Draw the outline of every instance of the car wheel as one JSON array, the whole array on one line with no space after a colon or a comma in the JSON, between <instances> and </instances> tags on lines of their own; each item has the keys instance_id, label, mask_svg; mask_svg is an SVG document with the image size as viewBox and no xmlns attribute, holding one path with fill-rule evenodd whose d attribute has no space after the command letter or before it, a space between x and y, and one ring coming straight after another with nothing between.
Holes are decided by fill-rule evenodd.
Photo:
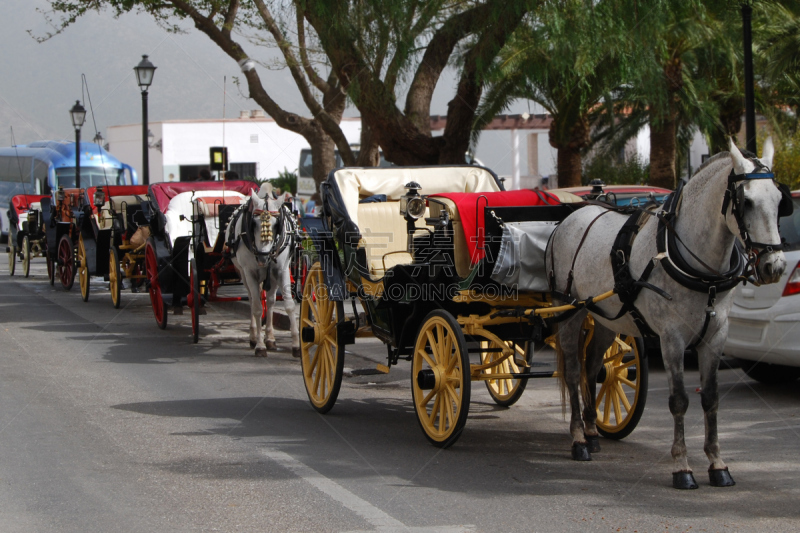
<instances>
[{"instance_id":1,"label":"car wheel","mask_svg":"<svg viewBox=\"0 0 800 533\"><path fill-rule=\"evenodd\" d=\"M784 384L793 382L800 378L800 367L796 367L758 362L742 361L742 368L748 376L764 384Z\"/></svg>"}]
</instances>

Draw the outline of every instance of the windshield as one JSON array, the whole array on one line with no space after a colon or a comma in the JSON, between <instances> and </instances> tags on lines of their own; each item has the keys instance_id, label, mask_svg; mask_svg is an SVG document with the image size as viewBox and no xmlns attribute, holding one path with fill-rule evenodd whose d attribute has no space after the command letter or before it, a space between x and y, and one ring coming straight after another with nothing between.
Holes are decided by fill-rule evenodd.
<instances>
[{"instance_id":1,"label":"windshield","mask_svg":"<svg viewBox=\"0 0 800 533\"><path fill-rule=\"evenodd\" d=\"M779 218L779 232L781 236L787 243L787 250L795 250L800 249L800 198L793 198L794 210L793 215Z\"/></svg>"},{"instance_id":2,"label":"windshield","mask_svg":"<svg viewBox=\"0 0 800 533\"><path fill-rule=\"evenodd\" d=\"M81 167L80 171L82 188L106 185L131 185L130 179L124 169L96 167ZM57 185L66 188L75 188L75 167L68 167L56 169Z\"/></svg>"}]
</instances>

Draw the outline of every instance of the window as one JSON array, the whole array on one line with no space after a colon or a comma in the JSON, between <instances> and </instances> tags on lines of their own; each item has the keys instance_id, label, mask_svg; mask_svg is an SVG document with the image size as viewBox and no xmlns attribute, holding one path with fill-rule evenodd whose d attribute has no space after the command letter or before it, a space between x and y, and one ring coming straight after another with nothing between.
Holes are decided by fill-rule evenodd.
<instances>
[{"instance_id":1,"label":"window","mask_svg":"<svg viewBox=\"0 0 800 533\"><path fill-rule=\"evenodd\" d=\"M126 180L126 174L125 169L96 167L81 167L81 188L106 185L127 185L131 183ZM73 188L76 186L75 181L75 167L64 167L56 170L57 182L57 186L61 186L65 188Z\"/></svg>"},{"instance_id":2,"label":"window","mask_svg":"<svg viewBox=\"0 0 800 533\"><path fill-rule=\"evenodd\" d=\"M256 163L230 163L229 171L237 173L240 179L251 178L257 178L257 170Z\"/></svg>"}]
</instances>

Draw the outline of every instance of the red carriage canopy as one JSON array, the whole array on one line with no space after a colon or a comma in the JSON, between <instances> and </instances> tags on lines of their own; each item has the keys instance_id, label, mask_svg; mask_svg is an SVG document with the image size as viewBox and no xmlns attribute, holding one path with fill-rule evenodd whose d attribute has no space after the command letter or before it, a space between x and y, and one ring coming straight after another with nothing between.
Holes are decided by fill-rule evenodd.
<instances>
[{"instance_id":1,"label":"red carriage canopy","mask_svg":"<svg viewBox=\"0 0 800 533\"><path fill-rule=\"evenodd\" d=\"M484 257L484 215L483 208L487 206L502 207L557 205L561 203L554 195L545 191L525 189L521 190L475 193L444 193L430 195L434 197L442 197L453 201L456 205L464 232L467 248L472 259L473 264Z\"/></svg>"},{"instance_id":2,"label":"red carriage canopy","mask_svg":"<svg viewBox=\"0 0 800 533\"><path fill-rule=\"evenodd\" d=\"M44 198L48 198L49 195L24 195L16 195L12 197L12 204L18 214L26 211L30 208L30 204L40 202Z\"/></svg>"},{"instance_id":3,"label":"red carriage canopy","mask_svg":"<svg viewBox=\"0 0 800 533\"><path fill-rule=\"evenodd\" d=\"M237 192L241 194L248 195L252 192L256 192L260 189L258 184L250 181L238 180L232 180L228 181L179 182L163 182L150 185L150 193L151 199L155 200L161 213L165 212L169 204L170 200L179 194L186 192L199 191L221 191Z\"/></svg>"}]
</instances>

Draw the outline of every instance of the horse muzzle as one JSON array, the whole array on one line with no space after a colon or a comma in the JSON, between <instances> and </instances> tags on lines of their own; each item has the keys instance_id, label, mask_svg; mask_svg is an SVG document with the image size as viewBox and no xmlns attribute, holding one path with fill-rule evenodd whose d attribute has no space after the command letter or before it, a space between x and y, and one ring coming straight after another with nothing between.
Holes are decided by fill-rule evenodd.
<instances>
[{"instance_id":1,"label":"horse muzzle","mask_svg":"<svg viewBox=\"0 0 800 533\"><path fill-rule=\"evenodd\" d=\"M756 268L757 273L760 280L763 284L771 284L779 281L786 268L787 263L783 251L777 251L762 255Z\"/></svg>"}]
</instances>

